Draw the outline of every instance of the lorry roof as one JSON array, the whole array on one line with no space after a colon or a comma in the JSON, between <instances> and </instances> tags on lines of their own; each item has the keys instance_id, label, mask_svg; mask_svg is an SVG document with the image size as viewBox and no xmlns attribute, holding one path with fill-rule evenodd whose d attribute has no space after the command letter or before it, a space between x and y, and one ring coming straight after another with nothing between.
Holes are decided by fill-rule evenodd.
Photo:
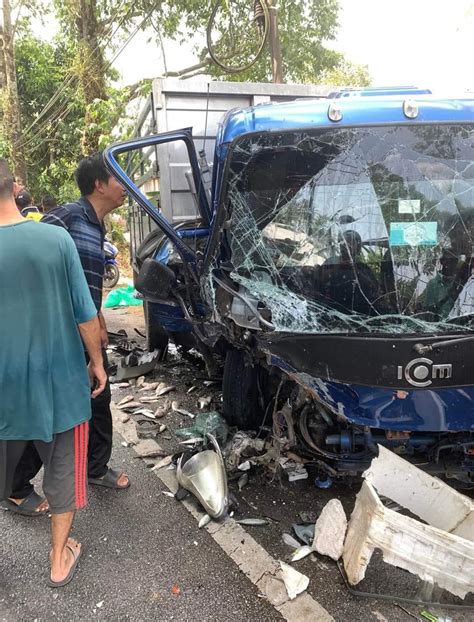
<instances>
[{"instance_id":1,"label":"lorry roof","mask_svg":"<svg viewBox=\"0 0 474 622\"><path fill-rule=\"evenodd\" d=\"M421 95L410 98L399 96L373 96L369 98L327 99L306 99L283 103L268 103L247 108L230 110L223 119L217 138L217 145L228 144L241 135L251 132L286 130L338 126L354 126L382 124L403 124L426 122L474 122L474 98L437 98L430 95ZM403 109L403 104L408 98L418 105L418 113L415 119L406 118ZM331 103L336 104L342 112L342 120L335 122L328 119L328 110Z\"/></svg>"}]
</instances>

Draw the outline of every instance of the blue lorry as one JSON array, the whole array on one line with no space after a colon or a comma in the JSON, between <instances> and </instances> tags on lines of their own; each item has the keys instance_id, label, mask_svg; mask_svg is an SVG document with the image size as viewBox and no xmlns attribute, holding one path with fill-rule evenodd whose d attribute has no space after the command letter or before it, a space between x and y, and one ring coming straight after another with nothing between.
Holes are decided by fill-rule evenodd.
<instances>
[{"instance_id":1,"label":"blue lorry","mask_svg":"<svg viewBox=\"0 0 474 622\"><path fill-rule=\"evenodd\" d=\"M398 92L345 97L335 96L264 104L227 111L220 123L212 156L212 179L195 146L191 128L160 133L114 145L105 152L107 166L157 227L135 259L136 286L145 299L153 345L165 350L169 338L184 349L197 348L213 375L223 366L223 410L228 422L248 430L277 422L319 469L321 484L363 471L381 443L434 473L455 479L460 486L472 484L474 471L474 148L474 99L442 99L415 88ZM140 189L125 169L132 153L169 146L187 154L195 213L176 222L166 217L166 207Z\"/></svg>"}]
</instances>

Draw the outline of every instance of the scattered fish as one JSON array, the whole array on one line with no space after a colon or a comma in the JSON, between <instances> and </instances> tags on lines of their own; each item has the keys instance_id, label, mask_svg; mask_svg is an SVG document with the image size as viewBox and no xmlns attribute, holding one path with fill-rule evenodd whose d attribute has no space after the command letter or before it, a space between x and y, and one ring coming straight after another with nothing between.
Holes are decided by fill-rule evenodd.
<instances>
[{"instance_id":1,"label":"scattered fish","mask_svg":"<svg viewBox=\"0 0 474 622\"><path fill-rule=\"evenodd\" d=\"M126 423L130 420L130 416L126 414L122 414L124 415L121 415L120 420L122 423Z\"/></svg>"},{"instance_id":2,"label":"scattered fish","mask_svg":"<svg viewBox=\"0 0 474 622\"><path fill-rule=\"evenodd\" d=\"M241 490L247 485L248 481L249 478L248 473L245 473L239 478L238 483L238 487L239 491Z\"/></svg>"},{"instance_id":3,"label":"scattered fish","mask_svg":"<svg viewBox=\"0 0 474 622\"><path fill-rule=\"evenodd\" d=\"M118 402L117 406L119 407L130 402L134 401L134 399L135 399L133 395L128 395Z\"/></svg>"},{"instance_id":4,"label":"scattered fish","mask_svg":"<svg viewBox=\"0 0 474 622\"><path fill-rule=\"evenodd\" d=\"M115 388L120 389L127 388L131 385L130 384L129 382L124 382L120 383L115 383L110 386L115 389Z\"/></svg>"},{"instance_id":5,"label":"scattered fish","mask_svg":"<svg viewBox=\"0 0 474 622\"><path fill-rule=\"evenodd\" d=\"M127 402L127 403L120 406L117 406L118 409L123 410L132 410L138 408L142 406L141 402L135 401L130 401L132 402Z\"/></svg>"},{"instance_id":6,"label":"scattered fish","mask_svg":"<svg viewBox=\"0 0 474 622\"><path fill-rule=\"evenodd\" d=\"M151 470L153 471L158 470L162 468L171 464L173 456L171 455L165 457L154 466Z\"/></svg>"},{"instance_id":7,"label":"scattered fish","mask_svg":"<svg viewBox=\"0 0 474 622\"><path fill-rule=\"evenodd\" d=\"M193 419L195 418L195 415L186 410L179 407L179 403L175 401L173 401L171 406L173 411L178 413L184 416L187 416Z\"/></svg>"},{"instance_id":8,"label":"scattered fish","mask_svg":"<svg viewBox=\"0 0 474 622\"><path fill-rule=\"evenodd\" d=\"M212 401L212 397L208 396L210 397L205 397L199 398L198 403L199 408L202 410L210 405Z\"/></svg>"},{"instance_id":9,"label":"scattered fish","mask_svg":"<svg viewBox=\"0 0 474 622\"><path fill-rule=\"evenodd\" d=\"M211 520L211 519L210 515L206 514L199 520L198 527L200 529L206 526Z\"/></svg>"},{"instance_id":10,"label":"scattered fish","mask_svg":"<svg viewBox=\"0 0 474 622\"><path fill-rule=\"evenodd\" d=\"M287 533L283 533L282 538L283 542L288 546L294 549L298 549L302 547L301 546L300 544L294 537Z\"/></svg>"},{"instance_id":11,"label":"scattered fish","mask_svg":"<svg viewBox=\"0 0 474 622\"><path fill-rule=\"evenodd\" d=\"M156 397L148 396L143 396L145 397L141 397L140 400L143 403L155 403L158 401Z\"/></svg>"},{"instance_id":12,"label":"scattered fish","mask_svg":"<svg viewBox=\"0 0 474 622\"><path fill-rule=\"evenodd\" d=\"M174 498L174 493L173 493L169 491L162 491L162 494L171 498Z\"/></svg>"},{"instance_id":13,"label":"scattered fish","mask_svg":"<svg viewBox=\"0 0 474 622\"><path fill-rule=\"evenodd\" d=\"M139 409L133 412L133 415L138 415L140 414L146 417L151 419L155 419L155 417L154 413L150 410L142 408Z\"/></svg>"},{"instance_id":14,"label":"scattered fish","mask_svg":"<svg viewBox=\"0 0 474 622\"><path fill-rule=\"evenodd\" d=\"M166 451L162 449L157 449L135 456L136 459L145 459L162 458L167 456L168 455Z\"/></svg>"},{"instance_id":15,"label":"scattered fish","mask_svg":"<svg viewBox=\"0 0 474 622\"><path fill-rule=\"evenodd\" d=\"M217 384L217 381L215 380L205 380L203 383L204 386L207 387Z\"/></svg>"},{"instance_id":16,"label":"scattered fish","mask_svg":"<svg viewBox=\"0 0 474 622\"><path fill-rule=\"evenodd\" d=\"M145 383L140 387L140 391L144 391L147 390L152 391L156 390L159 384L160 383L155 382L153 383Z\"/></svg>"},{"instance_id":17,"label":"scattered fish","mask_svg":"<svg viewBox=\"0 0 474 622\"><path fill-rule=\"evenodd\" d=\"M312 547L307 545L304 545L299 547L295 550L291 556L290 561L293 562L298 561L302 559L312 553L313 551Z\"/></svg>"},{"instance_id":18,"label":"scattered fish","mask_svg":"<svg viewBox=\"0 0 474 622\"><path fill-rule=\"evenodd\" d=\"M176 391L176 386L172 385L168 385L168 386L157 387L156 394L158 397L163 396L173 391Z\"/></svg>"},{"instance_id":19,"label":"scattered fish","mask_svg":"<svg viewBox=\"0 0 474 622\"><path fill-rule=\"evenodd\" d=\"M187 394L191 394L193 392L198 389L198 385L194 385L192 386L187 390Z\"/></svg>"},{"instance_id":20,"label":"scattered fish","mask_svg":"<svg viewBox=\"0 0 474 622\"><path fill-rule=\"evenodd\" d=\"M145 376L141 376L137 378L136 383L136 387L138 388L142 386L145 382Z\"/></svg>"},{"instance_id":21,"label":"scattered fish","mask_svg":"<svg viewBox=\"0 0 474 622\"><path fill-rule=\"evenodd\" d=\"M167 411L168 410L163 407L160 407L154 412L155 418L161 418L167 415Z\"/></svg>"},{"instance_id":22,"label":"scattered fish","mask_svg":"<svg viewBox=\"0 0 474 622\"><path fill-rule=\"evenodd\" d=\"M247 518L245 519L241 519L236 521L238 524L250 526L260 526L267 525L268 521L264 519L256 518Z\"/></svg>"},{"instance_id":23,"label":"scattered fish","mask_svg":"<svg viewBox=\"0 0 474 622\"><path fill-rule=\"evenodd\" d=\"M180 445L193 445L198 443L202 443L204 439L201 437L195 437L182 441L179 442Z\"/></svg>"}]
</instances>

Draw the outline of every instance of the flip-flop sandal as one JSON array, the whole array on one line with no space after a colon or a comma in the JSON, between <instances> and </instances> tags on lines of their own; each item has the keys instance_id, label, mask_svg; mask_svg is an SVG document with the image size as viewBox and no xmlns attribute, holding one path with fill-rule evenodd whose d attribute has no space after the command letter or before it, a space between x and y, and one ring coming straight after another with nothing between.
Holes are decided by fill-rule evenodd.
<instances>
[{"instance_id":1,"label":"flip-flop sandal","mask_svg":"<svg viewBox=\"0 0 474 622\"><path fill-rule=\"evenodd\" d=\"M36 511L36 509L46 500L34 491L22 500L20 504L17 504L9 499L5 499L2 503L2 507L7 510L24 516L33 517L43 516L49 513L49 508L41 511Z\"/></svg>"},{"instance_id":2,"label":"flip-flop sandal","mask_svg":"<svg viewBox=\"0 0 474 622\"><path fill-rule=\"evenodd\" d=\"M121 486L116 483L124 473L120 473L110 468L109 467L106 473L103 478L89 478L88 480L89 484L118 490L122 490L126 489L130 487L130 480L126 486Z\"/></svg>"},{"instance_id":3,"label":"flip-flop sandal","mask_svg":"<svg viewBox=\"0 0 474 622\"><path fill-rule=\"evenodd\" d=\"M62 581L56 582L52 581L50 577L48 580L49 587L53 588L57 588L62 587L66 585L72 581L76 572L78 564L83 552L83 545L76 557L75 549L74 549L69 545L65 545L71 552L74 558L74 562L71 567L68 574Z\"/></svg>"}]
</instances>

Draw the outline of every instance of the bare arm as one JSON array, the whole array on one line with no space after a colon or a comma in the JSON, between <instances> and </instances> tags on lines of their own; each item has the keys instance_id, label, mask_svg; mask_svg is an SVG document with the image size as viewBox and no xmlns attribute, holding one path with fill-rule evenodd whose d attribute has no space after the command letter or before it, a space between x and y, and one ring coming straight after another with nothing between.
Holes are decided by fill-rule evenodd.
<instances>
[{"instance_id":1,"label":"bare arm","mask_svg":"<svg viewBox=\"0 0 474 622\"><path fill-rule=\"evenodd\" d=\"M101 329L98 317L97 316L92 319L84 323L78 325L81 336L87 350L90 360L88 367L89 376L93 387L92 396L94 398L104 390L107 380L107 376L103 366L103 362L101 346Z\"/></svg>"},{"instance_id":2,"label":"bare arm","mask_svg":"<svg viewBox=\"0 0 474 622\"><path fill-rule=\"evenodd\" d=\"M100 326L100 332L101 342L102 348L106 349L109 343L108 340L108 335L106 323L102 311L100 311L98 315Z\"/></svg>"}]
</instances>

